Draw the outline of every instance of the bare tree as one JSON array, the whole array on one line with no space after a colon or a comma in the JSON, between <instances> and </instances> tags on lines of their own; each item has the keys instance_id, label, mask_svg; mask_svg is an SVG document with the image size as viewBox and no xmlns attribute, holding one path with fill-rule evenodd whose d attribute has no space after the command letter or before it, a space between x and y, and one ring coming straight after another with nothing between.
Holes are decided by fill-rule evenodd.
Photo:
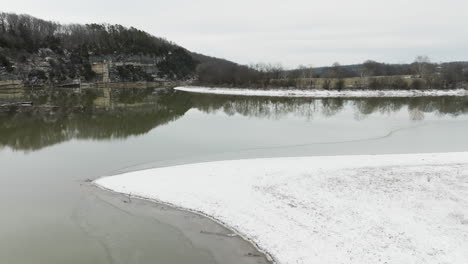
<instances>
[{"instance_id":1,"label":"bare tree","mask_svg":"<svg viewBox=\"0 0 468 264\"><path fill-rule=\"evenodd\" d=\"M282 72L284 72L284 69L280 62L275 64L269 64L269 70L273 79L280 79L281 77Z\"/></svg>"},{"instance_id":2,"label":"bare tree","mask_svg":"<svg viewBox=\"0 0 468 264\"><path fill-rule=\"evenodd\" d=\"M314 74L313 68L311 65L307 66L303 65L299 65L297 69L293 71L298 79L298 84L302 85L301 86L309 88L313 86L314 81L313 80L313 72Z\"/></svg>"},{"instance_id":3,"label":"bare tree","mask_svg":"<svg viewBox=\"0 0 468 264\"><path fill-rule=\"evenodd\" d=\"M432 73L434 67L432 63L431 62L429 57L424 55L425 56L420 55L422 56L417 56L414 63L414 68L417 74L420 78L424 78L431 73Z\"/></svg>"}]
</instances>

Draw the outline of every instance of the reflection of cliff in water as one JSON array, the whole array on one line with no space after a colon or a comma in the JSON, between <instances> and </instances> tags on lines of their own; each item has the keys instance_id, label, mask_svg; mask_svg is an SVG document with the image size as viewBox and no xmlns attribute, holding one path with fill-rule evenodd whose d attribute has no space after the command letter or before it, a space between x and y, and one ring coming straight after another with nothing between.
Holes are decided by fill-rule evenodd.
<instances>
[{"instance_id":1,"label":"reflection of cliff in water","mask_svg":"<svg viewBox=\"0 0 468 264\"><path fill-rule=\"evenodd\" d=\"M218 111L222 111L228 115L239 114L245 116L264 118L280 119L285 117L290 114L311 119L315 116L321 115L326 117L330 117L346 110L352 110L356 119L362 119L369 115L378 113L383 114L393 114L403 110L407 110L409 119L418 120L424 119L425 113L432 113L438 115L445 115L456 116L468 113L468 97L425 97L403 98L355 98L351 99L341 98L315 99L311 98L285 98L263 97L230 96L216 95L193 95L192 100L193 106L201 111L208 113L214 113Z\"/></svg>"},{"instance_id":2,"label":"reflection of cliff in water","mask_svg":"<svg viewBox=\"0 0 468 264\"><path fill-rule=\"evenodd\" d=\"M36 93L30 98L35 102L35 106L25 110L21 109L14 109L0 115L0 147L7 146L17 150L37 150L47 146L74 139L97 139L95 140L122 138L144 134L156 127L172 121L184 115L190 108L189 96L178 94L177 99L171 89L155 92L138 89L132 90L123 89L115 92L105 105L102 105L102 91L74 94L59 92L55 93ZM92 102L100 102L96 105Z\"/></svg>"}]
</instances>

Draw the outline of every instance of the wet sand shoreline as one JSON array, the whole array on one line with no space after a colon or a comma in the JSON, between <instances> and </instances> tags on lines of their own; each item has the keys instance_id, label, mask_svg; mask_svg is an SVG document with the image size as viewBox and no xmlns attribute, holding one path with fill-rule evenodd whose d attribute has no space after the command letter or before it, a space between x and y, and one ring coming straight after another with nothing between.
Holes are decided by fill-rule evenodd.
<instances>
[{"instance_id":1,"label":"wet sand shoreline","mask_svg":"<svg viewBox=\"0 0 468 264\"><path fill-rule=\"evenodd\" d=\"M202 213L183 208L167 203L142 197L115 192L91 182L90 181L89 186L94 189L93 193L100 197L113 206L117 206L122 210L138 211L138 213L145 211L146 216L153 217L158 221L169 224L177 229L186 237L191 240L194 246L202 248L209 251L217 263L222 264L272 264L276 263L272 256L242 234L220 221Z\"/></svg>"}]
</instances>

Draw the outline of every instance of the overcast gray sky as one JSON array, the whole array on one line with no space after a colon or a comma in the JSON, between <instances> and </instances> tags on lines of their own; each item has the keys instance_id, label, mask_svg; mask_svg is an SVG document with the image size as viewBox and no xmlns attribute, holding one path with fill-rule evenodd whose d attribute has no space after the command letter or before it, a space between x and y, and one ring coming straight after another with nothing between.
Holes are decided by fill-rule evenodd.
<instances>
[{"instance_id":1,"label":"overcast gray sky","mask_svg":"<svg viewBox=\"0 0 468 264\"><path fill-rule=\"evenodd\" d=\"M468 0L339 0L281 0L232 0L228 1L220 0L80 0L69 1L61 0L0 0L0 11L25 13L45 19L68 23L72 22L81 23L100 22L117 23L142 29L152 34L169 39L193 51L228 59L244 64L255 62L264 62L281 63L287 67L294 67L300 64L318 66L329 65L336 61L344 64L359 63L367 59L395 63L412 61L418 55L427 55L435 62L443 61L468 60Z\"/></svg>"}]
</instances>

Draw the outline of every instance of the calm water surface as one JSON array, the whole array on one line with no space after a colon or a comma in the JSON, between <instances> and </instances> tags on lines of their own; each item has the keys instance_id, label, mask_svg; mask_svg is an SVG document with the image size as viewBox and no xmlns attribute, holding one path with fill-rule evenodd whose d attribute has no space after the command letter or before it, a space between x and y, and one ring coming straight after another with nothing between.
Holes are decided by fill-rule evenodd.
<instances>
[{"instance_id":1,"label":"calm water surface","mask_svg":"<svg viewBox=\"0 0 468 264\"><path fill-rule=\"evenodd\" d=\"M230 231L204 218L152 203L134 200L95 189L87 181L103 176L139 169L214 160L286 156L406 153L468 151L468 97L341 99L320 99L241 97L193 94L163 90L120 89L112 90L65 91L61 90L28 92L13 96L0 95L0 105L12 101L34 100L35 107L10 107L0 112L0 263L18 264L35 263L265 263L265 259L258 256L253 247L239 238L225 237Z\"/></svg>"}]
</instances>

